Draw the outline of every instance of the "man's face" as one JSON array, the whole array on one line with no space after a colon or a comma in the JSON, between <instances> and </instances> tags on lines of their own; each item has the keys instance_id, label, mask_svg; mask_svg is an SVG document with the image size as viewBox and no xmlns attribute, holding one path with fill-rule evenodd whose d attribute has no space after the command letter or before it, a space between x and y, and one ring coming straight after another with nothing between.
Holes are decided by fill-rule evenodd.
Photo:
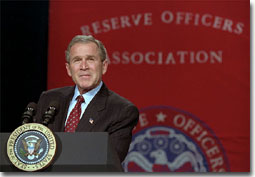
<instances>
[{"instance_id":1,"label":"man's face","mask_svg":"<svg viewBox=\"0 0 255 177\"><path fill-rule=\"evenodd\" d=\"M88 42L90 43L77 43L72 46L70 50L70 63L66 63L66 67L68 75L72 78L74 82L78 87L79 90L81 94L85 93L90 90L94 88L99 84L102 79L102 75L106 73L108 64L107 59L102 62L99 54L99 50L96 44L92 42Z\"/></svg>"}]
</instances>

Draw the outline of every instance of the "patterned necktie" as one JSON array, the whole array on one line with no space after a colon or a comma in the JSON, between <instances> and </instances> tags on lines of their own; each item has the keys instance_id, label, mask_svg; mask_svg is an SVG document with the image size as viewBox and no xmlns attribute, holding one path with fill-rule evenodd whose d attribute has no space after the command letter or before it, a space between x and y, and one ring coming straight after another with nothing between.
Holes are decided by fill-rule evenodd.
<instances>
[{"instance_id":1,"label":"patterned necktie","mask_svg":"<svg viewBox=\"0 0 255 177\"><path fill-rule=\"evenodd\" d=\"M77 102L75 106L71 112L68 118L65 128L65 132L75 132L76 127L77 127L80 120L81 110L81 105L84 101L84 99L81 95L76 98Z\"/></svg>"}]
</instances>

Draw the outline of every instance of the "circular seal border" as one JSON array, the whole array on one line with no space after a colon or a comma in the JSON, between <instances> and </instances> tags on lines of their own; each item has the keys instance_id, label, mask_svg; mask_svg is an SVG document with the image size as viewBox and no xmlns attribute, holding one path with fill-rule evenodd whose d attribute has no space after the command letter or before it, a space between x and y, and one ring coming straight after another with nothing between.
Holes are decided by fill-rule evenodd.
<instances>
[{"instance_id":1,"label":"circular seal border","mask_svg":"<svg viewBox=\"0 0 255 177\"><path fill-rule=\"evenodd\" d=\"M226 165L226 172L230 172L230 165L229 160L226 155L226 152L221 142L216 135L212 129L204 122L196 116L187 111L177 108L167 105L153 105L145 107L139 109L139 111L140 113L145 112L152 109L171 109L171 110L185 114L189 116L198 122L206 128L207 130L212 136L219 146L225 161ZM133 130L133 134L135 134L144 129L146 129L147 128L143 128L139 129L135 129Z\"/></svg>"},{"instance_id":2,"label":"circular seal border","mask_svg":"<svg viewBox=\"0 0 255 177\"><path fill-rule=\"evenodd\" d=\"M35 123L29 123L20 126L13 131L9 137L9 138L7 142L7 154L12 164L19 169L25 171L36 171L41 170L49 166L53 159L55 155L56 149L56 140L54 135L52 131L47 127L41 124ZM27 164L18 159L15 153L15 145L18 138L24 133L28 132L29 131L37 131L44 135L47 139L49 144L49 149L47 155L40 161L34 164Z\"/></svg>"}]
</instances>

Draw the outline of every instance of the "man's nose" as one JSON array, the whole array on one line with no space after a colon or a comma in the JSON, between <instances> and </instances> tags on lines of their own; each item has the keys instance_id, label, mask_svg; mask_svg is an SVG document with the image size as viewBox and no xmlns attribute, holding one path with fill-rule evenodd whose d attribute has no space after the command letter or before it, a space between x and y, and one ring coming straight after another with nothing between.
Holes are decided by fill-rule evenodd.
<instances>
[{"instance_id":1,"label":"man's nose","mask_svg":"<svg viewBox=\"0 0 255 177\"><path fill-rule=\"evenodd\" d=\"M87 69L88 67L87 62L84 58L81 62L81 69Z\"/></svg>"}]
</instances>

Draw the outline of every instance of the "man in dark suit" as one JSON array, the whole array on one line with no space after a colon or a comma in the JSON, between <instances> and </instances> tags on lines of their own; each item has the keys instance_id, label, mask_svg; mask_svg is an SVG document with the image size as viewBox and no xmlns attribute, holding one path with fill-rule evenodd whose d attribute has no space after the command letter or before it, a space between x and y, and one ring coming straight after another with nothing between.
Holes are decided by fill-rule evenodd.
<instances>
[{"instance_id":1,"label":"man in dark suit","mask_svg":"<svg viewBox=\"0 0 255 177\"><path fill-rule=\"evenodd\" d=\"M139 112L135 105L126 99L108 89L102 80L102 75L106 73L108 65L107 55L106 50L101 41L97 40L91 36L78 35L73 38L66 51L66 67L68 75L73 79L75 86L66 87L53 89L42 93L38 102L37 112L34 118L35 122L41 123L43 115L52 101L58 102L58 111L54 119L47 125L51 130L57 132L108 132L113 146L117 153L121 162L124 160L127 154L132 137L132 131L135 125L137 124L139 116Z\"/></svg>"}]
</instances>

